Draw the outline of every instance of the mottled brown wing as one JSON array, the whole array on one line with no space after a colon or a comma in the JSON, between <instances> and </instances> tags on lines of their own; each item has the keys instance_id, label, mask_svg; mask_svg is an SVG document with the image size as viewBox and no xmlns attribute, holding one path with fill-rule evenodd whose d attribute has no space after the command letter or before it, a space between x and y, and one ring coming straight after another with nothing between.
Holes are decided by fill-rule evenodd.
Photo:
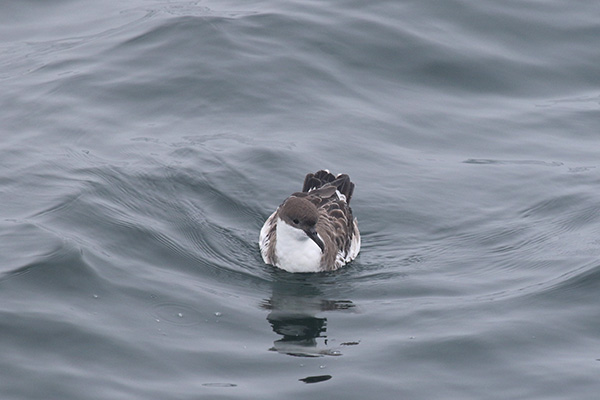
<instances>
[{"instance_id":1,"label":"mottled brown wing","mask_svg":"<svg viewBox=\"0 0 600 400\"><path fill-rule=\"evenodd\" d=\"M322 197L321 194L329 194L329 190L320 189L312 192L307 195L308 199L318 207L320 217L317 226L317 231L322 238L327 249L336 249L325 253L329 255L323 259L322 265L329 269L335 269L341 266L337 261L341 252L341 259L346 257L350 249L352 238L354 231L353 225L354 221L351 209L345 201L339 198L335 191L328 197Z\"/></svg>"}]
</instances>

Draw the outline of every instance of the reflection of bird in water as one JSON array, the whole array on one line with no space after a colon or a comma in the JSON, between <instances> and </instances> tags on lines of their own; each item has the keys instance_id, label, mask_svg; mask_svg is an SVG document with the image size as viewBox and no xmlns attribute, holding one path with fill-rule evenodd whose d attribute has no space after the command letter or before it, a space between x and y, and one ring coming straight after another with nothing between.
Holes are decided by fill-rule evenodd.
<instances>
[{"instance_id":1,"label":"reflection of bird in water","mask_svg":"<svg viewBox=\"0 0 600 400\"><path fill-rule=\"evenodd\" d=\"M284 302L279 304L274 303L273 299L264 301L261 307L271 310L267 318L272 327L274 332L282 336L282 338L274 342L274 346L270 350L294 356L305 357L338 356L342 354L339 348L328 347L326 331L327 319L314 316L319 311L348 310L354 307L353 302L344 300L340 301L319 300L314 298L304 298L300 301L296 298L293 303ZM317 339L322 339L322 348ZM291 307L281 307L286 304Z\"/></svg>"},{"instance_id":2,"label":"reflection of bird in water","mask_svg":"<svg viewBox=\"0 0 600 400\"><path fill-rule=\"evenodd\" d=\"M284 337L274 342L274 346L270 350L294 356L307 357L316 357L326 355L340 355L342 354L334 350L326 349L318 349L317 338L326 338L326 318L318 318L307 316L295 315L279 315L271 313L267 318L276 333Z\"/></svg>"},{"instance_id":3,"label":"reflection of bird in water","mask_svg":"<svg viewBox=\"0 0 600 400\"><path fill-rule=\"evenodd\" d=\"M328 319L321 314L325 312L356 312L355 304L349 300L328 300L328 298L338 298L351 291L337 276L319 275L293 274L277 269L273 269L271 282L272 288L271 296L261 302L260 307L269 311L267 319L273 330L278 336L273 345L269 350L298 357L309 357L340 356L342 347L359 343L353 342L340 343L328 338L327 331Z\"/></svg>"}]
</instances>

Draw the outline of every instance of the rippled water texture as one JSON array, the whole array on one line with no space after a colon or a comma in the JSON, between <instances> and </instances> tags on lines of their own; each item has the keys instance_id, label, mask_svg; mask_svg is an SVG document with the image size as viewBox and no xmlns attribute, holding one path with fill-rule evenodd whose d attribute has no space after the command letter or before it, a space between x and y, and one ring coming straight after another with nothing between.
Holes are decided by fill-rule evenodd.
<instances>
[{"instance_id":1,"label":"rippled water texture","mask_svg":"<svg viewBox=\"0 0 600 400\"><path fill-rule=\"evenodd\" d=\"M600 5L594 2L540 1L297 1L225 2L30 0L4 3L0 19L0 347L0 398L5 399L537 399L596 399L599 391L600 274L598 132L600 117ZM357 186L351 203L362 233L363 245L359 258L342 270L323 274L290 274L263 264L256 243L264 220L289 193L299 190L305 174L322 168L348 173Z\"/></svg>"}]
</instances>

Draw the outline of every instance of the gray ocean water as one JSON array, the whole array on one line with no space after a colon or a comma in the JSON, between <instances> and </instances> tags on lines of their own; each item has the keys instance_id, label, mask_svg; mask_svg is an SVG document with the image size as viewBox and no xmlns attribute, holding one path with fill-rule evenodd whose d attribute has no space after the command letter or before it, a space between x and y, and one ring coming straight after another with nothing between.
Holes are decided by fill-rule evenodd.
<instances>
[{"instance_id":1,"label":"gray ocean water","mask_svg":"<svg viewBox=\"0 0 600 400\"><path fill-rule=\"evenodd\" d=\"M598 399L600 385L600 2L563 0L287 1L24 0L0 2L0 399ZM263 264L257 245L258 231L267 217L289 193L299 190L305 174L322 168L348 173L357 186L351 203L362 233L363 248L357 260L336 273L292 275Z\"/></svg>"}]
</instances>

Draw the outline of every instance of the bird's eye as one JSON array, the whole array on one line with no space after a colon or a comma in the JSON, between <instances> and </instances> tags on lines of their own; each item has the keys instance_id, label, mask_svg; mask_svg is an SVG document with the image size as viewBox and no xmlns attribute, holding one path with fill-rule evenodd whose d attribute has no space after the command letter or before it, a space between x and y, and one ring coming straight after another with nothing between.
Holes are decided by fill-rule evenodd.
<instances>
[{"instance_id":1,"label":"bird's eye","mask_svg":"<svg viewBox=\"0 0 600 400\"><path fill-rule=\"evenodd\" d=\"M297 219L293 219L293 223L296 224L300 223L299 222L299 220Z\"/></svg>"}]
</instances>

